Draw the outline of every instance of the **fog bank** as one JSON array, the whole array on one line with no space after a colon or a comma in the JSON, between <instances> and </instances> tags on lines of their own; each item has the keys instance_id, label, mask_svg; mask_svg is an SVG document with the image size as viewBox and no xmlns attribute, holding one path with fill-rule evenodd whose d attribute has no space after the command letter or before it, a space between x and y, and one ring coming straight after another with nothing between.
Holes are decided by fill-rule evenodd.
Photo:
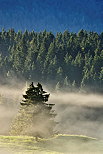
<instances>
[{"instance_id":1,"label":"fog bank","mask_svg":"<svg viewBox=\"0 0 103 154\"><path fill-rule=\"evenodd\" d=\"M57 113L57 115L56 119L59 123L56 128L57 129L58 129L60 133L75 134L79 134L96 137L99 138L103 138L103 97L102 95L92 94L73 93L55 93L57 94L52 94L50 100L51 104L53 101L56 105L55 104L55 109Z\"/></svg>"},{"instance_id":2,"label":"fog bank","mask_svg":"<svg viewBox=\"0 0 103 154\"><path fill-rule=\"evenodd\" d=\"M55 105L53 109L57 114L55 120L60 123L56 126L56 130L60 132L58 133L69 134L79 134L96 137L99 138L103 138L103 97L102 95L94 94L71 93L50 93L49 103L55 103ZM26 89L25 84L20 84L20 86L15 86L11 87L6 85L4 86L0 86L0 112L0 134L7 134L10 129L11 122L12 120L16 115L20 104L19 102L23 100L22 95L25 90ZM45 85L46 90L48 92L47 88ZM4 103L7 105L3 106L3 104Z\"/></svg>"}]
</instances>

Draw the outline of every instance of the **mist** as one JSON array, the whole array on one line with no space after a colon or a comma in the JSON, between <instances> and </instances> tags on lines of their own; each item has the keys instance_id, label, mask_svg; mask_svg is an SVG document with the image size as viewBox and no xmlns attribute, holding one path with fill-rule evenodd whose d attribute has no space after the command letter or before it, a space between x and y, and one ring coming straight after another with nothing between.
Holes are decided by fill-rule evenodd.
<instances>
[{"instance_id":1,"label":"mist","mask_svg":"<svg viewBox=\"0 0 103 154\"><path fill-rule=\"evenodd\" d=\"M92 94L94 93L86 94L77 92L67 93L55 92L51 92L47 85L43 85L43 89L47 91L50 95L48 103L52 103L56 105L53 108L53 109L57 115L54 120L59 123L56 125L55 130L56 131L60 134L79 135L84 135L92 137L99 139L103 139L103 96L98 94ZM13 120L14 120L18 113L20 105L20 103L23 99L22 94L24 94L26 89L28 87L26 82L20 82L20 80L18 84L18 82L14 82L13 84L9 84L1 85L0 88L0 135L10 135L11 125ZM45 147L50 150L62 151L64 153L70 153L67 151L76 151L75 150L80 153L80 149L81 150L86 153L86 149L91 146L92 142L94 145L94 141L91 141L86 143L82 143L82 140L75 140L69 138L64 137L61 141L62 135L61 138L49 141L44 144L44 142L39 143L39 145ZM4 153L5 154L14 153L11 148L7 149L1 147L0 150L0 154ZM35 129L41 130L43 134L44 130L45 131L42 124L39 126L34 127L30 133L35 132ZM27 129L31 131L28 126L28 128ZM26 148L25 148L21 150L26 150ZM95 148L92 145L93 149ZM14 150L17 152L17 149ZM35 82L34 85L36 85ZM48 121L47 124L48 126ZM67 141L68 138L68 142Z\"/></svg>"},{"instance_id":2,"label":"mist","mask_svg":"<svg viewBox=\"0 0 103 154\"><path fill-rule=\"evenodd\" d=\"M8 135L10 130L11 124L11 123L13 119L16 115L18 111L19 105L19 103L22 99L22 93L24 89L22 89L20 85L18 87L16 83L14 87L14 85L7 84L5 85L0 85L0 135ZM23 83L22 86L24 86Z\"/></svg>"},{"instance_id":3,"label":"mist","mask_svg":"<svg viewBox=\"0 0 103 154\"><path fill-rule=\"evenodd\" d=\"M99 138L103 139L103 97L102 95L94 94L90 93L92 94L73 93L53 93L50 98L50 102L53 103L53 101L56 105L55 104L55 109L57 113L57 115L56 119L59 123L56 128L60 133L67 134L73 134L84 135Z\"/></svg>"},{"instance_id":4,"label":"mist","mask_svg":"<svg viewBox=\"0 0 103 154\"><path fill-rule=\"evenodd\" d=\"M50 92L50 97L48 103L52 103L56 105L52 108L54 109L57 115L55 119L58 123L55 129L57 131L62 134L76 134L85 135L98 138L102 138L103 140L103 96L98 94L94 94L70 93L60 93L62 92L55 93L51 93L47 88L47 86L42 86L45 87L47 92ZM11 123L12 121L15 117L18 112L20 101L22 101L22 95L27 87L25 83L20 83L19 81L19 85L15 84L15 86L5 85L1 85L0 88L0 93L1 97L0 102L0 134L7 135L9 134ZM5 106L4 107L3 102L5 102Z\"/></svg>"}]
</instances>

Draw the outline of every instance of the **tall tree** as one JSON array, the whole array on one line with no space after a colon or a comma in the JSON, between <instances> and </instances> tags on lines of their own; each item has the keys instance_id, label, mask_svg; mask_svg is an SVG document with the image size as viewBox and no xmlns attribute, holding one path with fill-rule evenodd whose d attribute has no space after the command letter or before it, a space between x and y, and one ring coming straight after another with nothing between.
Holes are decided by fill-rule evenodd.
<instances>
[{"instance_id":1,"label":"tall tree","mask_svg":"<svg viewBox=\"0 0 103 154\"><path fill-rule=\"evenodd\" d=\"M12 136L13 135L31 135L37 137L48 137L54 135L54 128L56 124L56 123L54 120L54 118L56 115L52 109L52 107L56 104L50 104L46 103L48 100L50 94L49 94L43 90L42 86L39 82L36 87L33 85L33 81L32 83L27 89L24 95L23 96L24 100L20 103L20 109L18 114L16 118L13 123L11 131Z\"/></svg>"}]
</instances>

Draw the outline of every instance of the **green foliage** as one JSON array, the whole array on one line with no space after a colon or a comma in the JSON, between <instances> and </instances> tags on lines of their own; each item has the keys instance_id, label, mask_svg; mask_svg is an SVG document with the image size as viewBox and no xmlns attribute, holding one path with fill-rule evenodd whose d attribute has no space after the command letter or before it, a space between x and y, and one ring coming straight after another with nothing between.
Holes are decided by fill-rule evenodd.
<instances>
[{"instance_id":1,"label":"green foliage","mask_svg":"<svg viewBox=\"0 0 103 154\"><path fill-rule=\"evenodd\" d=\"M98 85L97 91L103 92L102 85L103 87L102 77L102 73L101 69L103 66L103 33L99 34L95 32L88 32L84 30L80 30L77 34L66 31L63 33L57 33L55 37L51 32L44 31L39 33L33 31L28 33L27 29L23 34L21 31L15 32L13 28L7 31L6 32L3 28L0 34L0 70L1 74L4 78L8 77L6 72L11 72L19 77L23 76L27 80L31 79L36 81L38 80L46 83L50 82L55 87L59 81L64 88L64 79L68 76L71 86L74 80L78 89L82 85L89 86L93 91ZM67 89L67 84L66 87Z\"/></svg>"}]
</instances>

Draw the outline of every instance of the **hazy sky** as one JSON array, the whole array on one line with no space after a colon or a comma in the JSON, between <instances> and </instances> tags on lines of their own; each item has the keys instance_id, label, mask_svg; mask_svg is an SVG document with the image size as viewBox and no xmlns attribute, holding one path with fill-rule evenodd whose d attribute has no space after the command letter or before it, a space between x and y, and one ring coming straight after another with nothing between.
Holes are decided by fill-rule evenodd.
<instances>
[{"instance_id":1,"label":"hazy sky","mask_svg":"<svg viewBox=\"0 0 103 154\"><path fill-rule=\"evenodd\" d=\"M66 30L73 31L71 32L76 32L80 30L81 29L85 29L91 31L95 31L99 32L103 31L103 0L0 0L0 29L3 28L7 29L10 28L14 28L16 31L20 29L24 31L25 29L37 31L42 31L45 29L48 31L52 31L53 33L61 31L62 32Z\"/></svg>"}]
</instances>

